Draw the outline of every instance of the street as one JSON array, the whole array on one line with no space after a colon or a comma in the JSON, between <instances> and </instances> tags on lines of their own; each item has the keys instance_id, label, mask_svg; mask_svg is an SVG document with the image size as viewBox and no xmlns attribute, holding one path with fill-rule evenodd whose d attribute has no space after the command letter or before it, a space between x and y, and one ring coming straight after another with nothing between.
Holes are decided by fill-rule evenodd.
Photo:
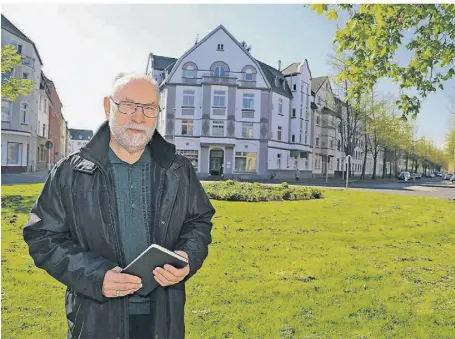
<instances>
[{"instance_id":1,"label":"street","mask_svg":"<svg viewBox=\"0 0 455 339\"><path fill-rule=\"evenodd\" d=\"M371 191L383 193L405 194L410 195L433 197L451 199L455 199L455 184L451 184L449 181L445 181L440 178L423 178L419 180L405 182L394 179L384 180L380 179L376 180L364 180L366 181L353 180L349 182L349 189ZM47 171L42 172L17 174L2 174L1 179L2 185L30 184L33 183L44 183L48 175ZM337 179L329 179L327 184L324 180L318 179L302 179L299 183L289 182L289 184L307 186L312 186L338 188L344 188L346 184L342 181Z\"/></svg>"}]
</instances>

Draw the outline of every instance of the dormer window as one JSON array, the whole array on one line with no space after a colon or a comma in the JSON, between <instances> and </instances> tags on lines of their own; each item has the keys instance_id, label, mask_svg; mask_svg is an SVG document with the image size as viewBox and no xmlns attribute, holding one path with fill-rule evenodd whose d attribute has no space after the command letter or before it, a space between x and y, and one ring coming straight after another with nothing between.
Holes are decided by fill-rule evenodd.
<instances>
[{"instance_id":1,"label":"dormer window","mask_svg":"<svg viewBox=\"0 0 455 339\"><path fill-rule=\"evenodd\" d=\"M250 81L254 80L253 79L253 74L251 70L250 69L246 71L245 76L245 80Z\"/></svg>"},{"instance_id":2,"label":"dormer window","mask_svg":"<svg viewBox=\"0 0 455 339\"><path fill-rule=\"evenodd\" d=\"M197 77L197 73L198 69L196 64L192 62L188 62L183 65L183 77L193 79Z\"/></svg>"},{"instance_id":3,"label":"dormer window","mask_svg":"<svg viewBox=\"0 0 455 339\"><path fill-rule=\"evenodd\" d=\"M188 66L184 73L186 78L194 78L195 76L195 72L193 67L192 66Z\"/></svg>"},{"instance_id":4,"label":"dormer window","mask_svg":"<svg viewBox=\"0 0 455 339\"><path fill-rule=\"evenodd\" d=\"M217 51L224 51L224 44L218 44L217 47Z\"/></svg>"}]
</instances>

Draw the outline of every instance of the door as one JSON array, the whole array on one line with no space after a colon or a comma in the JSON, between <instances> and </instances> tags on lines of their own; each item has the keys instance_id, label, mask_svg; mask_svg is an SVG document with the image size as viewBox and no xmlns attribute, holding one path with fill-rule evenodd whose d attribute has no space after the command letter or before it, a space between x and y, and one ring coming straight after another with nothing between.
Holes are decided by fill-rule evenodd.
<instances>
[{"instance_id":1,"label":"door","mask_svg":"<svg viewBox=\"0 0 455 339\"><path fill-rule=\"evenodd\" d=\"M220 149L212 149L210 152L210 158L209 171L210 175L221 175L223 170L222 168L224 165L224 150Z\"/></svg>"}]
</instances>

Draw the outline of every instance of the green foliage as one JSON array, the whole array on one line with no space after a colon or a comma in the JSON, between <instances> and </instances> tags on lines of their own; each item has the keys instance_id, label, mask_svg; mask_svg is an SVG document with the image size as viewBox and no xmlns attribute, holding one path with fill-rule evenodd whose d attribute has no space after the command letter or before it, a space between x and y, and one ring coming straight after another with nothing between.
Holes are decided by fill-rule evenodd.
<instances>
[{"instance_id":1,"label":"green foliage","mask_svg":"<svg viewBox=\"0 0 455 339\"><path fill-rule=\"evenodd\" d=\"M325 12L329 19L337 19L337 11L345 11L350 16L345 26L336 32L334 41L338 47L338 54L349 53L347 68L338 75L340 81L348 79L351 85L348 91L348 99L358 96L366 89L371 89L382 78L388 78L397 83L402 90L417 89L417 95L411 96L404 92L397 101L398 107L405 116L411 115L416 116L420 110L421 102L430 93L443 88L443 84L455 75L455 4L408 4L404 5L362 4L360 5L332 5L330 10L328 5L314 5L313 7L320 15ZM406 65L400 65L395 58L399 48L403 48L412 54L412 60ZM405 32L412 32L411 41L405 41Z\"/></svg>"},{"instance_id":2,"label":"green foliage","mask_svg":"<svg viewBox=\"0 0 455 339\"><path fill-rule=\"evenodd\" d=\"M26 96L33 90L35 85L33 80L27 79L19 79L19 80L12 76L11 76L2 82L2 98L11 101L15 102L19 95ZM17 67L21 65L21 56L17 52L14 46L10 45L6 45L2 47L1 63L2 61L1 70L2 76L12 71Z\"/></svg>"},{"instance_id":3,"label":"green foliage","mask_svg":"<svg viewBox=\"0 0 455 339\"><path fill-rule=\"evenodd\" d=\"M455 267L451 259L454 253L455 207L453 202L441 199L350 191L326 190L322 200L259 203L212 201L216 210L209 254L201 270L186 284L187 298L185 309L186 339L213 338L453 338L453 323L455 311ZM42 188L42 185L2 186L2 337L20 339L65 338L67 330L64 302L65 286L34 265L22 236L22 227L27 221L27 213Z\"/></svg>"},{"instance_id":4,"label":"green foliage","mask_svg":"<svg viewBox=\"0 0 455 339\"><path fill-rule=\"evenodd\" d=\"M204 187L209 197L216 200L237 201L259 202L264 201L289 200L301 200L318 199L322 198L322 193L319 189L306 187L290 187L285 181L279 185L264 185L260 183L243 183L230 180L224 182L208 183L204 183Z\"/></svg>"}]
</instances>

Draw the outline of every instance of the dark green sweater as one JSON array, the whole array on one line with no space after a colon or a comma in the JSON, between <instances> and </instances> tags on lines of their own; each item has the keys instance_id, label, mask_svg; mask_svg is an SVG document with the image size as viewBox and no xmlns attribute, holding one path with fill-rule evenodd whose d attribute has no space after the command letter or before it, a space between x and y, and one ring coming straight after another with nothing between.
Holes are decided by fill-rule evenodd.
<instances>
[{"instance_id":1,"label":"dark green sweater","mask_svg":"<svg viewBox=\"0 0 455 339\"><path fill-rule=\"evenodd\" d=\"M109 148L109 159L112 167L117 201L120 231L120 240L127 265L131 262L143 251L147 248L147 244L150 238L151 212L151 189L150 185L151 171L151 159L150 149L147 147L139 160L133 164L129 164L123 161ZM138 295L129 295L130 314L145 314L150 313L150 298L145 298Z\"/></svg>"}]
</instances>

